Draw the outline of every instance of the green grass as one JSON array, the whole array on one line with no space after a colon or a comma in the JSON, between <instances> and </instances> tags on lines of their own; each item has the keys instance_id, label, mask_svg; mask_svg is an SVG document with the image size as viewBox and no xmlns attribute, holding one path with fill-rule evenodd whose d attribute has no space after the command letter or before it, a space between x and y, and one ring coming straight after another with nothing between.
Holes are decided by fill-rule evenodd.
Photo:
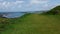
<instances>
[{"instance_id":1,"label":"green grass","mask_svg":"<svg viewBox=\"0 0 60 34\"><path fill-rule=\"evenodd\" d=\"M15 24L11 24L7 26L8 29L7 30L2 32L1 34L60 34L60 15L42 15L34 14L31 14L24 16L21 18L13 19L9 19L10 24L11 22Z\"/></svg>"}]
</instances>

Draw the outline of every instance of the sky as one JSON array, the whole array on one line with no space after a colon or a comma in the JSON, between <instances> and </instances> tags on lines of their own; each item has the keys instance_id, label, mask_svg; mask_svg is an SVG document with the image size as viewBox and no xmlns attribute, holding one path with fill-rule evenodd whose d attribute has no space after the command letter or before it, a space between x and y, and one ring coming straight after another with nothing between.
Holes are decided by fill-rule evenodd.
<instances>
[{"instance_id":1,"label":"sky","mask_svg":"<svg viewBox=\"0 0 60 34\"><path fill-rule=\"evenodd\" d=\"M56 6L60 5L60 0L0 0L0 13L1 11L6 12L14 12L17 11L15 12L25 11L23 12L28 11L38 11L45 10L49 10L55 7Z\"/></svg>"}]
</instances>

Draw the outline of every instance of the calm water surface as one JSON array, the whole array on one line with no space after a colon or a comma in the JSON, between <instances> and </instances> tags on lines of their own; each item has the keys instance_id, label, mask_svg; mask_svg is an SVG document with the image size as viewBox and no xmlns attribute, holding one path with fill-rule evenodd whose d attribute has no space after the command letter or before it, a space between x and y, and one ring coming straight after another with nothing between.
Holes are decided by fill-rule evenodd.
<instances>
[{"instance_id":1,"label":"calm water surface","mask_svg":"<svg viewBox=\"0 0 60 34\"><path fill-rule=\"evenodd\" d=\"M15 18L23 16L23 15L27 13L25 12L0 12L0 14L4 14L3 18L4 17L11 18ZM26 12L29 13L35 13L39 14L43 12L41 11L36 12L38 11L34 12Z\"/></svg>"},{"instance_id":2,"label":"calm water surface","mask_svg":"<svg viewBox=\"0 0 60 34\"><path fill-rule=\"evenodd\" d=\"M15 18L23 16L25 13L19 12L6 12L8 13L4 12L6 13L3 12L1 13L6 15L3 17L11 18Z\"/></svg>"}]
</instances>

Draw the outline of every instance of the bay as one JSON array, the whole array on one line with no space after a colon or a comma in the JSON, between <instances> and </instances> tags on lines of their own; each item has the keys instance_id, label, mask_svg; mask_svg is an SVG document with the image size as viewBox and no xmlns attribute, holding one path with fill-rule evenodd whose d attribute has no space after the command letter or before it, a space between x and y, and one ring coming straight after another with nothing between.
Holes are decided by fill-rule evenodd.
<instances>
[{"instance_id":1,"label":"bay","mask_svg":"<svg viewBox=\"0 0 60 34\"><path fill-rule=\"evenodd\" d=\"M3 14L3 17L10 18L15 18L23 16L25 13L21 12L0 12L0 14Z\"/></svg>"}]
</instances>

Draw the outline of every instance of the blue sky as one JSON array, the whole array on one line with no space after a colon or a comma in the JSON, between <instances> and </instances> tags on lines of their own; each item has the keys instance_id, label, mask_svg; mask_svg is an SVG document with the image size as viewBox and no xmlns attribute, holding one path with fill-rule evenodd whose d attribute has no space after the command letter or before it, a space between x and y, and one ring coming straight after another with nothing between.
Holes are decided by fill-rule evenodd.
<instances>
[{"instance_id":1,"label":"blue sky","mask_svg":"<svg viewBox=\"0 0 60 34\"><path fill-rule=\"evenodd\" d=\"M45 10L49 10L54 7L58 5L60 5L60 0L0 0L0 11L6 11L10 12L21 11L36 11Z\"/></svg>"}]
</instances>

